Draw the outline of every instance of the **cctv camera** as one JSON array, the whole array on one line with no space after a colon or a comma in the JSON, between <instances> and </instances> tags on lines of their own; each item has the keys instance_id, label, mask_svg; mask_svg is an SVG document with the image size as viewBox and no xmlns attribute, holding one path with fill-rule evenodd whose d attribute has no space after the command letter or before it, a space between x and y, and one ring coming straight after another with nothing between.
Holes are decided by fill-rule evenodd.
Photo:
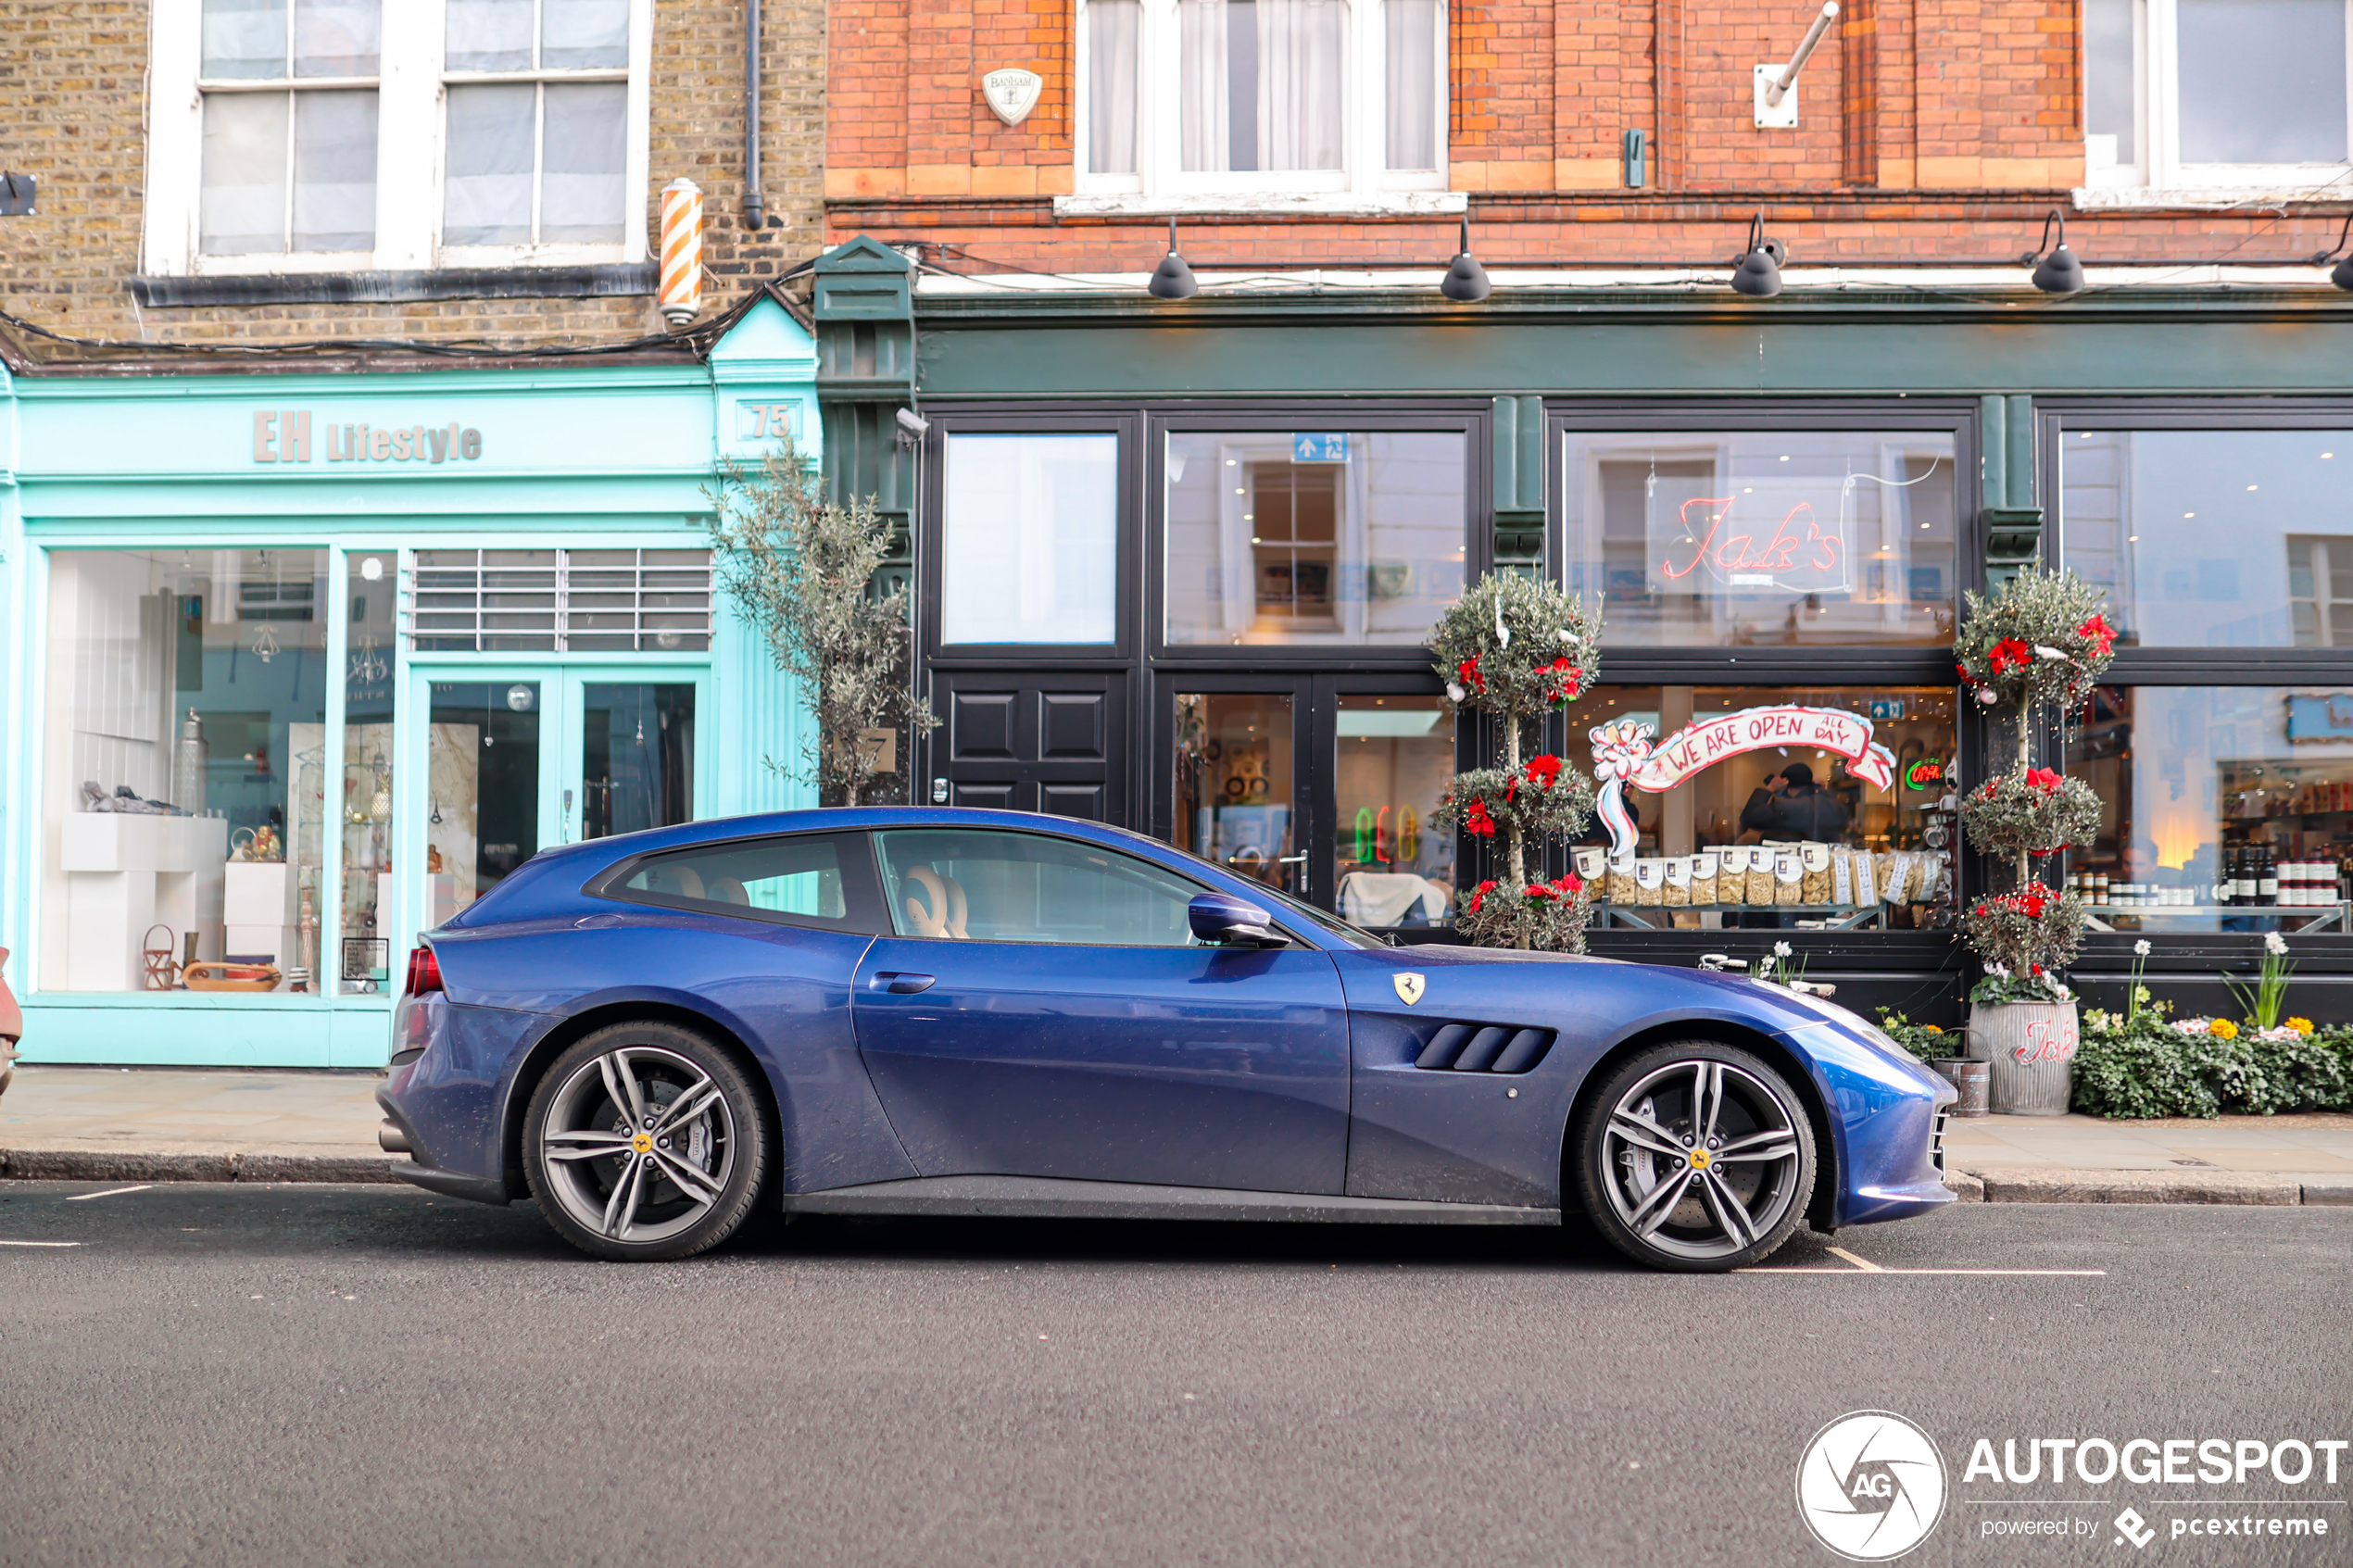
<instances>
[{"instance_id":1,"label":"cctv camera","mask_svg":"<svg viewBox=\"0 0 2353 1568\"><path fill-rule=\"evenodd\" d=\"M902 408L897 411L896 419L901 443L911 445L926 435L930 427L928 421L908 408Z\"/></svg>"}]
</instances>

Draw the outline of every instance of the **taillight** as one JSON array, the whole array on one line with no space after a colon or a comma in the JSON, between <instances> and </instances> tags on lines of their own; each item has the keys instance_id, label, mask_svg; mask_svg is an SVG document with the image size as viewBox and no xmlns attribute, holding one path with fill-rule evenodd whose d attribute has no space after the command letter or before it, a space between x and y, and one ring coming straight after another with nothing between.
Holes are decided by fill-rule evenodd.
<instances>
[{"instance_id":1,"label":"taillight","mask_svg":"<svg viewBox=\"0 0 2353 1568\"><path fill-rule=\"evenodd\" d=\"M436 957L431 948L421 944L410 952L404 994L411 997L442 992L444 985Z\"/></svg>"}]
</instances>

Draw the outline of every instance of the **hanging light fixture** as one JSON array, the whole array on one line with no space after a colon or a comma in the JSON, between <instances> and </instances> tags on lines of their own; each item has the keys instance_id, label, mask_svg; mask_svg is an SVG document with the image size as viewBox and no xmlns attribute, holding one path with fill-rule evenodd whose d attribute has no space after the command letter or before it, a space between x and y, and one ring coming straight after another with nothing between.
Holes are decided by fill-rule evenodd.
<instances>
[{"instance_id":1,"label":"hanging light fixture","mask_svg":"<svg viewBox=\"0 0 2353 1568\"><path fill-rule=\"evenodd\" d=\"M2347 254L2337 261L2330 275L2331 283L2340 290L2353 292L2353 254ZM2348 238L2353 238L2353 213L2348 213L2346 223L2334 245L2315 255L2311 261L2316 265L2328 261L2347 250Z\"/></svg>"},{"instance_id":2,"label":"hanging light fixture","mask_svg":"<svg viewBox=\"0 0 2353 1568\"><path fill-rule=\"evenodd\" d=\"M1468 220L1466 212L1461 220L1459 250L1450 266L1441 285L1441 293L1445 298L1461 303L1478 302L1488 297L1491 291L1491 283L1483 269L1471 254L1468 240Z\"/></svg>"},{"instance_id":3,"label":"hanging light fixture","mask_svg":"<svg viewBox=\"0 0 2353 1568\"><path fill-rule=\"evenodd\" d=\"M1736 258L1730 284L1735 292L1750 297L1766 298L1777 295L1781 290L1780 266L1786 259L1786 252L1779 243L1764 238L1761 209L1753 217L1747 251Z\"/></svg>"},{"instance_id":4,"label":"hanging light fixture","mask_svg":"<svg viewBox=\"0 0 2353 1568\"><path fill-rule=\"evenodd\" d=\"M1190 269L1176 249L1176 224L1173 217L1169 222L1169 240L1167 252L1156 269L1148 285L1148 293L1153 297L1170 300L1190 298L1198 293L1198 284Z\"/></svg>"},{"instance_id":5,"label":"hanging light fixture","mask_svg":"<svg viewBox=\"0 0 2353 1568\"><path fill-rule=\"evenodd\" d=\"M2054 207L2046 217L2041 246L2021 256L2020 264L2034 266L2032 281L2038 289L2055 295L2070 295L2084 289L2086 282L2082 262L2067 245L2063 212ZM2057 246L2048 246L2054 223L2058 231Z\"/></svg>"}]
</instances>

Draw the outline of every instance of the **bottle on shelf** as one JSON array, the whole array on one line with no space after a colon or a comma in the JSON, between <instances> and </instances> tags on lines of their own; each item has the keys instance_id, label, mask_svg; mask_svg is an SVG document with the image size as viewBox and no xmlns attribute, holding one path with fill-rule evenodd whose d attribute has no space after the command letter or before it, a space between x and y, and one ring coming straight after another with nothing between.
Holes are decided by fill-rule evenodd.
<instances>
[{"instance_id":1,"label":"bottle on shelf","mask_svg":"<svg viewBox=\"0 0 2353 1568\"><path fill-rule=\"evenodd\" d=\"M2258 849L2257 889L2257 903L2266 906L2276 906L2279 902L2279 884L2277 865L2272 849L2267 847Z\"/></svg>"}]
</instances>

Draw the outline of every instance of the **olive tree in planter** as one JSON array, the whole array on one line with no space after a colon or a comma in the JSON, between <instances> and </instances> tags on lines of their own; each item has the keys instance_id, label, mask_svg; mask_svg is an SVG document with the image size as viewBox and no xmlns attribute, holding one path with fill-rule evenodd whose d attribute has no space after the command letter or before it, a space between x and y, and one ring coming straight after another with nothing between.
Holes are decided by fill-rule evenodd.
<instances>
[{"instance_id":1,"label":"olive tree in planter","mask_svg":"<svg viewBox=\"0 0 2353 1568\"><path fill-rule=\"evenodd\" d=\"M2030 764L2034 721L2046 709L2071 721L2112 659L2114 633L2102 616L2103 594L2072 572L2020 573L1989 596L1968 595L1956 652L1964 685L2012 732L2017 752L2011 767L1968 792L1960 806L1969 844L2007 867L2010 886L1969 900L1961 913L1960 933L1986 970L1971 992L1969 1052L1989 1062L1989 1100L1994 1112L2057 1115L2067 1110L2078 1031L2076 1002L2061 975L2079 947L2085 918L2081 899L2045 884L2036 863L2097 831L2099 800L2082 783Z\"/></svg>"},{"instance_id":2,"label":"olive tree in planter","mask_svg":"<svg viewBox=\"0 0 2353 1568\"><path fill-rule=\"evenodd\" d=\"M889 804L905 799L900 775L880 769L874 732L896 730L920 736L939 723L911 685L909 596L903 583L881 592L874 579L889 552L889 525L867 497L845 507L827 502L812 467L787 441L752 470L731 465L711 498L714 577L747 622L769 643L777 668L798 678L817 721L798 764L767 758L769 767L816 786L821 806Z\"/></svg>"},{"instance_id":3,"label":"olive tree in planter","mask_svg":"<svg viewBox=\"0 0 2353 1568\"><path fill-rule=\"evenodd\" d=\"M1547 584L1517 575L1491 573L1471 588L1434 628L1429 646L1455 711L1489 715L1501 755L1497 764L1455 775L1432 822L1491 846L1491 876L1459 894L1454 928L1476 946L1580 952L1591 910L1591 894L1573 872L1548 881L1541 871L1543 847L1581 834L1592 815L1595 791L1591 779L1551 754L1528 755L1541 740L1542 718L1571 704L1599 675L1598 633L1576 600Z\"/></svg>"}]
</instances>

